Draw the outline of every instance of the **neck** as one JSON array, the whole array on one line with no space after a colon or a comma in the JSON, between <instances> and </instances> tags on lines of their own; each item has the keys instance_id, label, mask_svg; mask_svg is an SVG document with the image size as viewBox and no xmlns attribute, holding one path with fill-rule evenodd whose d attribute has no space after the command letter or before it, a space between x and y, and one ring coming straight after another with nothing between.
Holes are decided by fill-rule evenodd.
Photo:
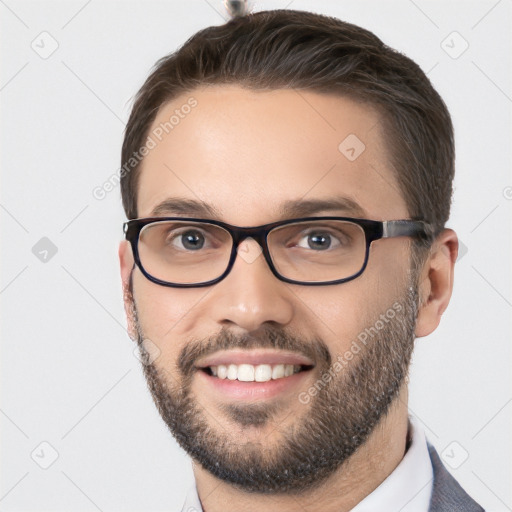
<instances>
[{"instance_id":1,"label":"neck","mask_svg":"<svg viewBox=\"0 0 512 512\"><path fill-rule=\"evenodd\" d=\"M286 495L266 495L244 492L215 477L195 463L193 468L198 494L205 512L238 512L252 510L278 510L282 512L296 511L298 501L303 509L321 510L325 512L348 512L373 491L392 473L405 455L408 426L407 406L408 398L407 384L404 384L400 393L391 406L387 415L381 420L365 443L331 477L316 488L302 494Z\"/></svg>"}]
</instances>

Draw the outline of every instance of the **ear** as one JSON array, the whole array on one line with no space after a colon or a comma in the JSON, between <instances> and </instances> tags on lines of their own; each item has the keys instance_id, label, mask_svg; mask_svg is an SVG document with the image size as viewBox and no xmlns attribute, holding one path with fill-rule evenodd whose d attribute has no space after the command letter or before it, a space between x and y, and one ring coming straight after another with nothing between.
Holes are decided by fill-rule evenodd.
<instances>
[{"instance_id":1,"label":"ear","mask_svg":"<svg viewBox=\"0 0 512 512\"><path fill-rule=\"evenodd\" d=\"M130 276L133 270L134 262L132 251L129 242L125 240L120 242L118 251L123 292L123 299L128 328L128 335L133 341L137 340L137 332L134 319L134 309L129 289L130 283Z\"/></svg>"},{"instance_id":2,"label":"ear","mask_svg":"<svg viewBox=\"0 0 512 512\"><path fill-rule=\"evenodd\" d=\"M435 330L440 323L441 317L448 305L453 289L454 267L458 252L458 239L456 233L450 229L444 229L435 240L428 257L423 266L419 281L419 294L420 302L415 333L417 337L427 336Z\"/></svg>"},{"instance_id":3,"label":"ear","mask_svg":"<svg viewBox=\"0 0 512 512\"><path fill-rule=\"evenodd\" d=\"M118 253L120 265L121 276L123 287L128 286L131 270L132 271L134 263L134 259L132 253L131 246L127 240L122 240L119 245Z\"/></svg>"}]
</instances>

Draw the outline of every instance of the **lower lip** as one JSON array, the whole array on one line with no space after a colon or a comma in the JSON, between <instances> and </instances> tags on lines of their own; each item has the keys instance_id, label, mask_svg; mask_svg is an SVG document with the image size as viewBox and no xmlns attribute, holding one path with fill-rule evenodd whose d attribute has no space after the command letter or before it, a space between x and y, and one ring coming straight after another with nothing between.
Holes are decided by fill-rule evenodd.
<instances>
[{"instance_id":1,"label":"lower lip","mask_svg":"<svg viewBox=\"0 0 512 512\"><path fill-rule=\"evenodd\" d=\"M211 389L227 398L244 400L245 399L266 399L271 398L283 393L292 391L298 387L310 374L312 370L307 370L296 373L290 376L264 382L245 382L236 380L222 379L212 376L199 369L196 373L201 382L203 382Z\"/></svg>"}]
</instances>

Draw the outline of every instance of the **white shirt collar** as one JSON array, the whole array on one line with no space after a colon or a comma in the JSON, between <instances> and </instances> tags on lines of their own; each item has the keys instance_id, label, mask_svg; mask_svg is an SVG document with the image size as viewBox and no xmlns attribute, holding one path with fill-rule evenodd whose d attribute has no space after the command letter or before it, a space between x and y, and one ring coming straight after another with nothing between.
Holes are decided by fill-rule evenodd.
<instances>
[{"instance_id":1,"label":"white shirt collar","mask_svg":"<svg viewBox=\"0 0 512 512\"><path fill-rule=\"evenodd\" d=\"M350 512L373 512L377 510L392 510L398 512L428 512L433 485L433 471L424 431L416 418L409 416L412 433L412 441L403 459L395 469L376 489L353 508ZM189 491L181 512L203 512L195 484Z\"/></svg>"},{"instance_id":2,"label":"white shirt collar","mask_svg":"<svg viewBox=\"0 0 512 512\"><path fill-rule=\"evenodd\" d=\"M400 512L428 512L433 483L433 470L428 450L426 438L423 429L416 418L409 416L412 432L412 441L404 457L395 469L376 489L353 508L350 512L373 512L377 510L386 510Z\"/></svg>"}]
</instances>

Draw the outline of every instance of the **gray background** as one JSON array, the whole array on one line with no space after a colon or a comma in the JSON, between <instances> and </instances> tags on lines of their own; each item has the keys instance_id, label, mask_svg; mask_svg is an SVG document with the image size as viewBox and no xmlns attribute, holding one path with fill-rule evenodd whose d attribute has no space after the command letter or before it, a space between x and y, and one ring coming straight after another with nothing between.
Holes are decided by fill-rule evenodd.
<instances>
[{"instance_id":1,"label":"gray background","mask_svg":"<svg viewBox=\"0 0 512 512\"><path fill-rule=\"evenodd\" d=\"M179 511L186 490L193 481L190 463L165 428L153 404L125 328L117 255L123 217L118 186L99 201L92 192L118 172L122 134L133 96L157 59L174 50L196 31L226 18L221 1L0 1L1 33L1 75L2 183L0 203L1 253L0 299L2 303L1 390L1 472L0 511ZM510 352L512 307L510 251L512 195L511 158L511 0L434 2L421 0L320 2L290 0L253 3L256 10L287 7L327 13L365 27L421 64L448 105L456 128L457 164L453 210L448 226L456 230L464 246L457 265L453 299L437 332L418 341L411 372L410 412L421 421L429 438L463 486L490 511L511 510L511 419Z\"/></svg>"}]
</instances>

